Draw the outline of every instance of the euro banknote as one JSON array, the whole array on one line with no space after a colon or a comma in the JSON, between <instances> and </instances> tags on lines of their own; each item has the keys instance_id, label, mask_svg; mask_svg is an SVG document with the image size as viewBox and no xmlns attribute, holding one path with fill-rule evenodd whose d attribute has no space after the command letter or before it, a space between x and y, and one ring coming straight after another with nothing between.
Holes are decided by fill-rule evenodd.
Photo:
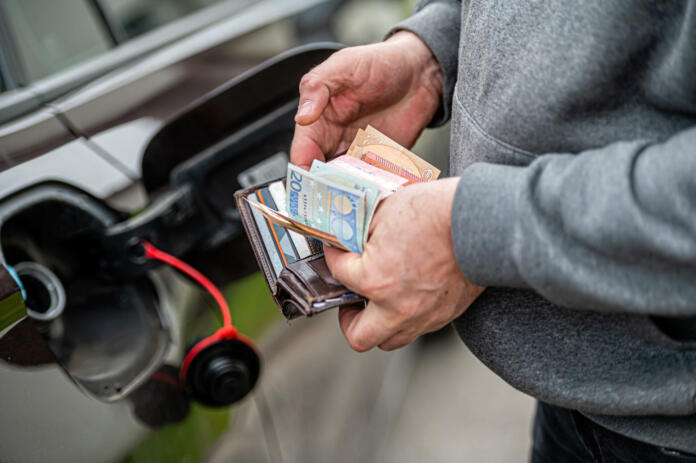
<instances>
[{"instance_id":1,"label":"euro banknote","mask_svg":"<svg viewBox=\"0 0 696 463\"><path fill-rule=\"evenodd\" d=\"M291 230L290 237L297 233L318 239L329 245L362 254L369 236L369 227L381 201L398 190L410 184L433 181L440 175L439 170L369 125L365 130L360 129L345 155L339 156L328 162L314 161L309 172L289 163L285 184L284 205L279 205L274 209L251 199L250 204L273 223ZM269 185L270 193L279 200L283 197L281 182Z\"/></svg>"},{"instance_id":2,"label":"euro banknote","mask_svg":"<svg viewBox=\"0 0 696 463\"><path fill-rule=\"evenodd\" d=\"M380 132L369 124L365 130L359 129L347 152L349 156L357 158L366 163L388 171L407 179L410 183L427 182L437 179L440 174L440 170Z\"/></svg>"},{"instance_id":3,"label":"euro banknote","mask_svg":"<svg viewBox=\"0 0 696 463\"><path fill-rule=\"evenodd\" d=\"M314 160L310 169L310 173L320 178L342 185L351 189L363 192L365 195L365 218L363 222L364 226L369 226L378 202L382 198L382 193L378 185L367 180L356 176L333 165L322 162L318 160ZM369 234L363 229L361 248L363 248Z\"/></svg>"},{"instance_id":4,"label":"euro banknote","mask_svg":"<svg viewBox=\"0 0 696 463\"><path fill-rule=\"evenodd\" d=\"M261 203L252 196L254 195L250 195L244 198L253 209L274 224L278 225L292 231L299 233L308 237L315 238L328 245L348 251L349 249L345 246L334 235L322 231L299 222L287 216L287 213L276 210Z\"/></svg>"},{"instance_id":5,"label":"euro banknote","mask_svg":"<svg viewBox=\"0 0 696 463\"><path fill-rule=\"evenodd\" d=\"M286 210L289 217L307 225L335 236L349 249L354 252L362 252L363 237L366 214L366 193L308 172L289 163L286 181Z\"/></svg>"}]
</instances>

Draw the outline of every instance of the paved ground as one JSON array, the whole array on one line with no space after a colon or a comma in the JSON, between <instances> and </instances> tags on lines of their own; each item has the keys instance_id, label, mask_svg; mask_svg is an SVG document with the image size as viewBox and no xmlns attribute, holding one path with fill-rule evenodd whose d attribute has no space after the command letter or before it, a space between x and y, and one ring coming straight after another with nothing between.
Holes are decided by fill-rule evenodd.
<instances>
[{"instance_id":1,"label":"paved ground","mask_svg":"<svg viewBox=\"0 0 696 463\"><path fill-rule=\"evenodd\" d=\"M359 355L348 348L338 329L334 312L316 318L280 325L262 344L263 355L268 359L261 384L254 396L240 407L235 423L210 455L210 462L280 463L353 462L419 463L428 462L525 462L527 457L533 400L514 390L481 365L451 331L392 353L374 351Z\"/></svg>"}]
</instances>

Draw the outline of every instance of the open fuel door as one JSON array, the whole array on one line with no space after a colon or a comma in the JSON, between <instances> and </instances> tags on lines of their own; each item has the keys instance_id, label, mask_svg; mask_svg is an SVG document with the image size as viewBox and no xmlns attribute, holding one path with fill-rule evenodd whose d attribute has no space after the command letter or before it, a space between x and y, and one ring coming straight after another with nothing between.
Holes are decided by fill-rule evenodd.
<instances>
[{"instance_id":1,"label":"open fuel door","mask_svg":"<svg viewBox=\"0 0 696 463\"><path fill-rule=\"evenodd\" d=\"M139 256L139 240L146 239L165 251L185 259L220 285L257 269L236 209L233 193L240 188L284 175L294 128L294 116L298 103L298 85L302 76L341 47L337 44L308 44L286 52L254 68L195 102L170 121L153 137L143 156L143 181L151 200L147 208L129 220L110 227L104 237L103 270L115 279L130 279L142 274L155 264Z\"/></svg>"}]
</instances>

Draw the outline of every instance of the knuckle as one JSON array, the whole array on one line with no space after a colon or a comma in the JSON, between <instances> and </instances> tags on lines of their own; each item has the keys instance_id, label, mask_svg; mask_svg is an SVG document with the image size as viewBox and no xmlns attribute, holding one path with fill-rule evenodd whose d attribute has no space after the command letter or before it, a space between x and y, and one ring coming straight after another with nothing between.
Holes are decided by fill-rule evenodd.
<instances>
[{"instance_id":1,"label":"knuckle","mask_svg":"<svg viewBox=\"0 0 696 463\"><path fill-rule=\"evenodd\" d=\"M380 277L373 275L373 276L362 280L361 285L364 290L364 294L371 296L371 298L378 300L389 299L389 295L391 294L398 283L391 276Z\"/></svg>"},{"instance_id":2,"label":"knuckle","mask_svg":"<svg viewBox=\"0 0 696 463\"><path fill-rule=\"evenodd\" d=\"M330 59L335 62L343 61L347 59L352 59L354 54L354 47L346 47L348 48L343 48L333 53Z\"/></svg>"},{"instance_id":3,"label":"knuckle","mask_svg":"<svg viewBox=\"0 0 696 463\"><path fill-rule=\"evenodd\" d=\"M405 322L409 320L411 313L410 309L403 304L399 304L394 308L393 313L393 317L395 321L399 324L403 324Z\"/></svg>"},{"instance_id":4,"label":"knuckle","mask_svg":"<svg viewBox=\"0 0 696 463\"><path fill-rule=\"evenodd\" d=\"M306 91L310 91L315 90L321 87L323 80L321 76L317 72L313 70L303 76L300 82L299 86L301 90Z\"/></svg>"},{"instance_id":5,"label":"knuckle","mask_svg":"<svg viewBox=\"0 0 696 463\"><path fill-rule=\"evenodd\" d=\"M349 339L348 341L349 345L354 351L359 352L364 352L368 350L363 344L358 341Z\"/></svg>"},{"instance_id":6,"label":"knuckle","mask_svg":"<svg viewBox=\"0 0 696 463\"><path fill-rule=\"evenodd\" d=\"M371 346L366 338L359 334L347 337L350 348L358 352L364 352L370 349Z\"/></svg>"}]
</instances>

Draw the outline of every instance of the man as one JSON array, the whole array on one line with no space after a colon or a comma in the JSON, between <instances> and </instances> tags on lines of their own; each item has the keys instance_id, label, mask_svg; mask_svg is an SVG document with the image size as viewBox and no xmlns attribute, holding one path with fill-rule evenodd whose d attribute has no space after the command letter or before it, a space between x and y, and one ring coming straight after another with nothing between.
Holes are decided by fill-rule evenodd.
<instances>
[{"instance_id":1,"label":"man","mask_svg":"<svg viewBox=\"0 0 696 463\"><path fill-rule=\"evenodd\" d=\"M528 0L516 2L432 0L419 2L415 14L393 29L386 42L341 50L302 78L291 161L307 168L313 159L345 149L359 127L371 124L405 146L411 146L426 125L439 125L452 118L450 174L455 177L403 189L382 203L372 222L369 240L362 255L325 248L327 262L336 279L371 300L365 310L340 309L339 323L352 349L395 349L452 321L462 338L480 359L510 384L540 400L534 432L533 461L696 461L696 399L696 78L696 1L573 2Z\"/></svg>"}]
</instances>

